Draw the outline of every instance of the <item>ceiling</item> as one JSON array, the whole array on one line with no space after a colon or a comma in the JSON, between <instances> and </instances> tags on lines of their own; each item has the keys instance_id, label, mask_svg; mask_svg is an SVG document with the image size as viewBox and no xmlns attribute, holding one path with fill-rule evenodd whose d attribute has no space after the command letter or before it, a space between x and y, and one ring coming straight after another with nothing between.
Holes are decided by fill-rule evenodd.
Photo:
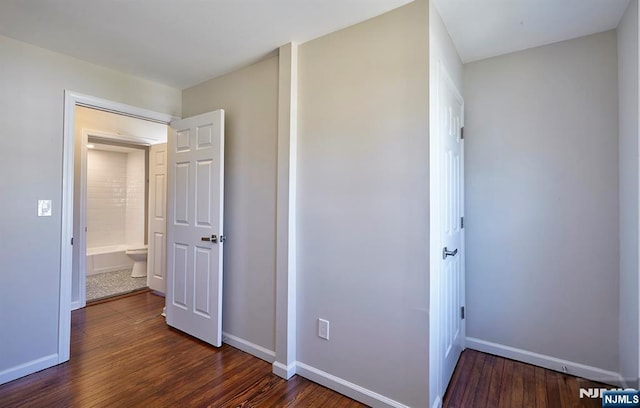
<instances>
[{"instance_id":1,"label":"ceiling","mask_svg":"<svg viewBox=\"0 0 640 408\"><path fill-rule=\"evenodd\" d=\"M543 45L579 37L616 28L630 0L434 0L436 7L440 13L462 60L465 63Z\"/></svg>"},{"instance_id":2,"label":"ceiling","mask_svg":"<svg viewBox=\"0 0 640 408\"><path fill-rule=\"evenodd\" d=\"M292 41L301 43L373 17L410 2L410 0L80 0L1 0L0 5L0 34L9 37L84 60L182 89L257 61L268 55L280 46Z\"/></svg>"}]
</instances>

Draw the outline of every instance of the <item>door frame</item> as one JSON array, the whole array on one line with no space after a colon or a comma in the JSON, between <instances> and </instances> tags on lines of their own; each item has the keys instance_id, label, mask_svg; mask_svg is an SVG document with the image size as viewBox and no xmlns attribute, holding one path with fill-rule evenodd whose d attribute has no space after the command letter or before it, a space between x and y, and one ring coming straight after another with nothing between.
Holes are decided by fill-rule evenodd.
<instances>
[{"instance_id":1,"label":"door frame","mask_svg":"<svg viewBox=\"0 0 640 408\"><path fill-rule=\"evenodd\" d=\"M441 238L442 221L441 170L440 150L442 146L442 135L439 123L440 108L440 93L441 81L446 81L454 91L462 103L462 113L461 122L464 127L464 100L460 92L451 78L443 62L438 58L431 66L430 78L429 147L429 177L430 203L429 214L430 220L429 243L429 335L429 400L433 402L433 407L442 406L443 392L442 377L440 337L441 317L440 276L442 271L441 258L443 244ZM465 299L465 233L463 228L460 254L462 271L462 298ZM466 349L466 320L462 321L462 349ZM461 154L464 169L464 143ZM464 210L464 188L461 197ZM464 187L464 171L461 175L463 187Z\"/></svg>"},{"instance_id":2,"label":"door frame","mask_svg":"<svg viewBox=\"0 0 640 408\"><path fill-rule=\"evenodd\" d=\"M168 125L172 120L180 119L174 116L75 92L65 89L64 94L63 134L63 151L61 221L60 277L58 329L58 364L69 360L70 350L72 291L72 272L73 250L72 244L73 234L74 178L75 106L82 106Z\"/></svg>"}]
</instances>

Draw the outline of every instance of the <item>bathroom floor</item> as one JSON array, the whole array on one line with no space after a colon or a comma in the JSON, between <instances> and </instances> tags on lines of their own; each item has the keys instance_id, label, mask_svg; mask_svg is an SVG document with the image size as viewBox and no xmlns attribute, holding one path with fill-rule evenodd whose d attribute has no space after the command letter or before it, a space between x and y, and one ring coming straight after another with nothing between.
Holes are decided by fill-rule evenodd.
<instances>
[{"instance_id":1,"label":"bathroom floor","mask_svg":"<svg viewBox=\"0 0 640 408\"><path fill-rule=\"evenodd\" d=\"M133 292L147 287L147 277L135 278L131 277L131 269L118 271L91 275L86 276L86 302L95 301L114 296Z\"/></svg>"}]
</instances>

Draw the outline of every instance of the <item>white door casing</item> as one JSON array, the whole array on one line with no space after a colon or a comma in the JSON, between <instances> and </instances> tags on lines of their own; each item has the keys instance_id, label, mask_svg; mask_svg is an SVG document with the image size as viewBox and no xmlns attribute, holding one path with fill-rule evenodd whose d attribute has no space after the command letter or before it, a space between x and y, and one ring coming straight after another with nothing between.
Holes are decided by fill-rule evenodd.
<instances>
[{"instance_id":1,"label":"white door casing","mask_svg":"<svg viewBox=\"0 0 640 408\"><path fill-rule=\"evenodd\" d=\"M73 235L74 179L75 107L82 106L100 109L132 116L160 123L168 124L174 117L168 114L160 113L137 107L64 90L64 101L63 158L61 215L62 223L60 253L60 276L58 334L58 345L56 353L49 358L26 362L0 376L0 384L69 360L70 352L73 273L72 274L73 254L72 241Z\"/></svg>"},{"instance_id":2,"label":"white door casing","mask_svg":"<svg viewBox=\"0 0 640 408\"><path fill-rule=\"evenodd\" d=\"M464 215L464 142L462 137L464 101L444 68L440 63L438 77L438 135L440 139L439 150L441 219L440 224L440 238L442 245L441 253L433 255L441 256L441 264L439 269L440 303L439 323L440 327L439 333L440 341L442 387L440 396L444 394L464 346L465 328L462 312L464 305L464 277L465 273L464 258L464 231L462 223Z\"/></svg>"},{"instance_id":3,"label":"white door casing","mask_svg":"<svg viewBox=\"0 0 640 408\"><path fill-rule=\"evenodd\" d=\"M149 189L148 212L148 245L147 268L147 283L150 289L164 294L166 290L166 225L167 221L166 217L167 153L167 143L149 146Z\"/></svg>"},{"instance_id":4,"label":"white door casing","mask_svg":"<svg viewBox=\"0 0 640 408\"><path fill-rule=\"evenodd\" d=\"M224 110L220 110L176 121L171 123L168 140L167 237L167 276L166 309L167 321L169 325L215 346L221 346L222 320L221 316L222 296L222 257L224 164Z\"/></svg>"},{"instance_id":5,"label":"white door casing","mask_svg":"<svg viewBox=\"0 0 640 408\"><path fill-rule=\"evenodd\" d=\"M80 138L75 141L74 164L80 166L80 171L74 171L74 192L78 196L74 196L73 229L74 234L73 257L73 274L72 272L73 283L77 286L77 290L72 294L77 294L77 298L72 303L72 311L86 306L86 279L87 227L86 213L87 191L87 148L89 133L88 129L82 129Z\"/></svg>"}]
</instances>

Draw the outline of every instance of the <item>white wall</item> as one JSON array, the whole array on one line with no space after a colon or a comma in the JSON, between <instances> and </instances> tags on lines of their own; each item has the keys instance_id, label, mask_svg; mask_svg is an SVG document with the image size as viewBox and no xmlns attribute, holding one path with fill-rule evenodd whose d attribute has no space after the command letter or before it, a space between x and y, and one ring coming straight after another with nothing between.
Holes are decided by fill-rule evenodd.
<instances>
[{"instance_id":1,"label":"white wall","mask_svg":"<svg viewBox=\"0 0 640 408\"><path fill-rule=\"evenodd\" d=\"M420 0L370 20L301 45L299 49L298 179L297 352L299 362L322 372L355 384L409 406L427 406L428 392L429 218L428 81L428 2ZM318 337L317 318L330 320L330 341Z\"/></svg>"},{"instance_id":2,"label":"white wall","mask_svg":"<svg viewBox=\"0 0 640 408\"><path fill-rule=\"evenodd\" d=\"M87 225L87 248L91 248L114 245L126 244L127 193L127 153L89 149L87 153L87 215L86 219Z\"/></svg>"},{"instance_id":3,"label":"white wall","mask_svg":"<svg viewBox=\"0 0 640 408\"><path fill-rule=\"evenodd\" d=\"M126 152L102 150L98 149L87 150L87 216L86 220L87 228L87 248L128 244L143 244L145 233L145 186L146 182L145 153L144 149L130 149Z\"/></svg>"},{"instance_id":4,"label":"white wall","mask_svg":"<svg viewBox=\"0 0 640 408\"><path fill-rule=\"evenodd\" d=\"M133 149L126 154L127 158L126 167L126 202L125 225L125 243L132 245L145 244L146 226L145 222L146 204L146 182L147 178L146 157L145 149Z\"/></svg>"},{"instance_id":5,"label":"white wall","mask_svg":"<svg viewBox=\"0 0 640 408\"><path fill-rule=\"evenodd\" d=\"M0 382L13 377L20 372L20 365L55 358L58 347L58 321L60 281L63 114L64 89L66 89L178 116L181 110L181 94L178 90L84 62L0 36L0 59L2 66L0 77L0 122L4 135L0 140L0 151L5 152L1 166L5 175L0 182L0 233L4 238L0 240L1 277L0 298ZM37 199L53 199L53 217L36 217Z\"/></svg>"},{"instance_id":6,"label":"white wall","mask_svg":"<svg viewBox=\"0 0 640 408\"><path fill-rule=\"evenodd\" d=\"M611 31L464 65L464 90L466 102L465 147L467 274L466 294L467 310L467 336L493 343L617 372L619 367L618 325L620 284L618 269L618 116L616 34Z\"/></svg>"},{"instance_id":7,"label":"white wall","mask_svg":"<svg viewBox=\"0 0 640 408\"><path fill-rule=\"evenodd\" d=\"M272 357L275 349L275 262L277 127L278 81L278 57L271 57L261 62L185 90L183 94L183 110L186 117L221 108L225 110L225 234L228 238L224 246L223 325L224 333L266 349Z\"/></svg>"},{"instance_id":8,"label":"white wall","mask_svg":"<svg viewBox=\"0 0 640 408\"><path fill-rule=\"evenodd\" d=\"M630 386L638 387L638 349L639 345L638 330L638 280L639 220L638 216L639 206L639 176L638 145L639 129L638 125L639 59L638 1L631 1L617 31L618 59L619 126L619 163L620 247L620 373Z\"/></svg>"}]
</instances>

